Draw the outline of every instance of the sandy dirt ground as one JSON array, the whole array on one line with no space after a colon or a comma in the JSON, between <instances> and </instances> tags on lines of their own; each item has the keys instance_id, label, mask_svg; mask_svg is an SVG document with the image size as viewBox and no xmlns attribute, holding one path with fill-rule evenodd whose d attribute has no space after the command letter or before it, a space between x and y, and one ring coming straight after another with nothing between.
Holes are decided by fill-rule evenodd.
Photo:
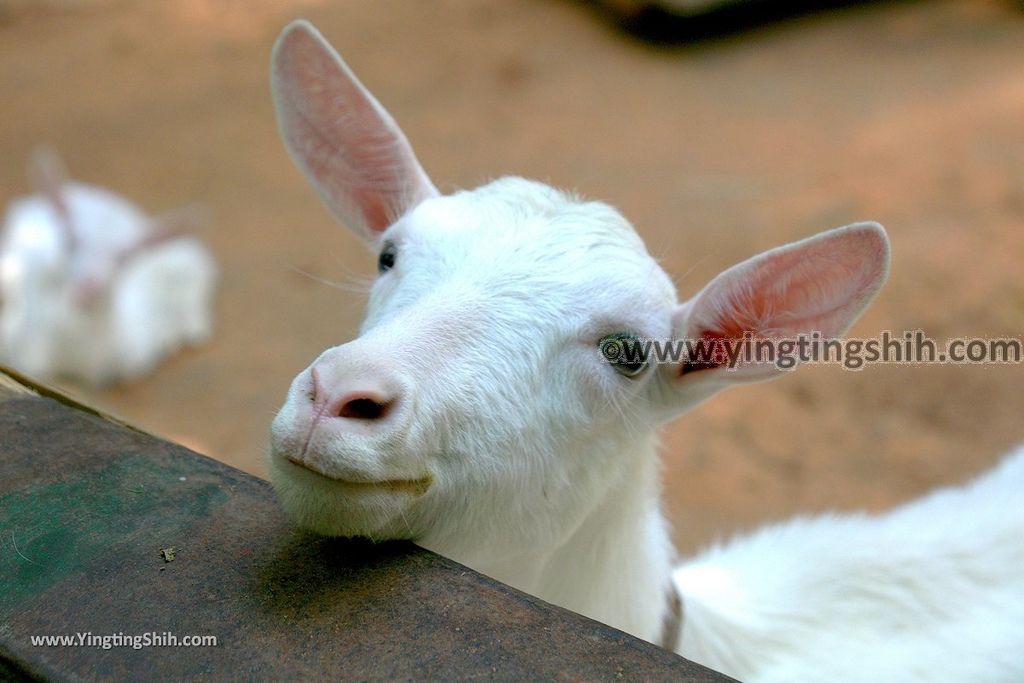
<instances>
[{"instance_id":1,"label":"sandy dirt ground","mask_svg":"<svg viewBox=\"0 0 1024 683\"><path fill-rule=\"evenodd\" d=\"M287 19L305 15L318 25L403 126L441 189L468 187L504 173L535 177L611 202L631 218L687 297L723 268L760 250L855 220L876 219L888 226L895 247L891 280L853 334L922 329L933 337L1020 336L1024 322L1024 41L1024 13L1015 2L943 0L873 4L795 19L695 45L650 46L624 36L588 6L561 0L319 1L223 0L35 2L0 0L0 204L26 191L23 165L34 143L53 142L79 178L115 189L154 211L199 199L214 209L215 221L204 235L222 266L215 339L208 346L178 355L145 380L100 392L68 387L87 401L237 467L262 475L268 425L293 375L323 349L353 336L365 302L356 285L374 274L374 259L347 230L333 222L287 157L276 132L266 80L270 45ZM683 552L766 520L830 509L880 509L983 470L1024 436L1024 367L875 366L858 372L811 366L777 382L732 390L665 429L666 500Z\"/></svg>"}]
</instances>

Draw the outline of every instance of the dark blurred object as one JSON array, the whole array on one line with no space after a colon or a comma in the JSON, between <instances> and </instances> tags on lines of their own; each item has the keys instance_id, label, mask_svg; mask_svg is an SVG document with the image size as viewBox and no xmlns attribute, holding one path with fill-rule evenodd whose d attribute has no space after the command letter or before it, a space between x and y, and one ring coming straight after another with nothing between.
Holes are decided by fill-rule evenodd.
<instances>
[{"instance_id":1,"label":"dark blurred object","mask_svg":"<svg viewBox=\"0 0 1024 683\"><path fill-rule=\"evenodd\" d=\"M856 5L878 4L881 0L622 0L590 0L607 14L623 29L639 38L653 42L672 44L696 42L730 35L768 24L807 14Z\"/></svg>"}]
</instances>

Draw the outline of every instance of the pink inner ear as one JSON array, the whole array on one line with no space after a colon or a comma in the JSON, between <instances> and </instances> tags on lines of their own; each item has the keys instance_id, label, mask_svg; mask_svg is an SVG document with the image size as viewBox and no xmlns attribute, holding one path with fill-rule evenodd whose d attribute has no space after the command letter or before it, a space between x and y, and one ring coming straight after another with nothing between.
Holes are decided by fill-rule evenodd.
<instances>
[{"instance_id":1,"label":"pink inner ear","mask_svg":"<svg viewBox=\"0 0 1024 683\"><path fill-rule=\"evenodd\" d=\"M368 237L384 229L419 202L437 193L416 159L407 140L390 116L364 87L313 27L303 22L296 22L286 28L274 50L272 82L281 132L294 161L313 183L328 206L336 216Z\"/></svg>"},{"instance_id":2,"label":"pink inner ear","mask_svg":"<svg viewBox=\"0 0 1024 683\"><path fill-rule=\"evenodd\" d=\"M738 337L734 337L732 332L719 332L705 331L700 334L697 341L702 344L707 352L703 358L694 358L682 363L680 374L684 375L693 372L711 369L725 365L728 357L728 350L726 345L729 340L736 338L742 338L744 332L740 331Z\"/></svg>"},{"instance_id":3,"label":"pink inner ear","mask_svg":"<svg viewBox=\"0 0 1024 683\"><path fill-rule=\"evenodd\" d=\"M790 339L817 331L825 338L839 336L853 323L881 286L888 272L888 241L879 225L859 224L839 229L764 253L729 269L713 280L694 300L686 324L688 337L702 339L724 351L725 340L741 340L747 332L755 337ZM695 362L683 365L682 374L717 367L720 363Z\"/></svg>"}]
</instances>

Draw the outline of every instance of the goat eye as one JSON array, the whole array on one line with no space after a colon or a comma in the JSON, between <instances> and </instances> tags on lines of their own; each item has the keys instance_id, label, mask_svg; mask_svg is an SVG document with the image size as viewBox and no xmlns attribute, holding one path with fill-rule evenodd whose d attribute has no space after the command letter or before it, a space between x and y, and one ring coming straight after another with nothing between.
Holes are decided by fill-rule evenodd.
<instances>
[{"instance_id":1,"label":"goat eye","mask_svg":"<svg viewBox=\"0 0 1024 683\"><path fill-rule=\"evenodd\" d=\"M397 257L397 249L393 243L389 242L383 246L378 259L378 269L379 273L383 273L393 268Z\"/></svg>"},{"instance_id":2,"label":"goat eye","mask_svg":"<svg viewBox=\"0 0 1024 683\"><path fill-rule=\"evenodd\" d=\"M646 349L641 341L636 335L626 332L617 332L601 338L599 342L599 349L604 358L617 372L626 377L638 377L648 366Z\"/></svg>"}]
</instances>

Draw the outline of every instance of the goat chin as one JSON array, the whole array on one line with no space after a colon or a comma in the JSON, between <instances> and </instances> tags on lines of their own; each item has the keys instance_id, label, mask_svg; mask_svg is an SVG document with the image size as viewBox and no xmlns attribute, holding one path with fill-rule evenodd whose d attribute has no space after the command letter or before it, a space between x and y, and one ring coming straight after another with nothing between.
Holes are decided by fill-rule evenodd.
<instances>
[{"instance_id":1,"label":"goat chin","mask_svg":"<svg viewBox=\"0 0 1024 683\"><path fill-rule=\"evenodd\" d=\"M290 462L282 457L271 457L270 471L281 505L298 526L321 535L339 537L360 537L376 540L408 539L414 532L404 525L403 514L416 495L407 491L342 482L337 481Z\"/></svg>"}]
</instances>

